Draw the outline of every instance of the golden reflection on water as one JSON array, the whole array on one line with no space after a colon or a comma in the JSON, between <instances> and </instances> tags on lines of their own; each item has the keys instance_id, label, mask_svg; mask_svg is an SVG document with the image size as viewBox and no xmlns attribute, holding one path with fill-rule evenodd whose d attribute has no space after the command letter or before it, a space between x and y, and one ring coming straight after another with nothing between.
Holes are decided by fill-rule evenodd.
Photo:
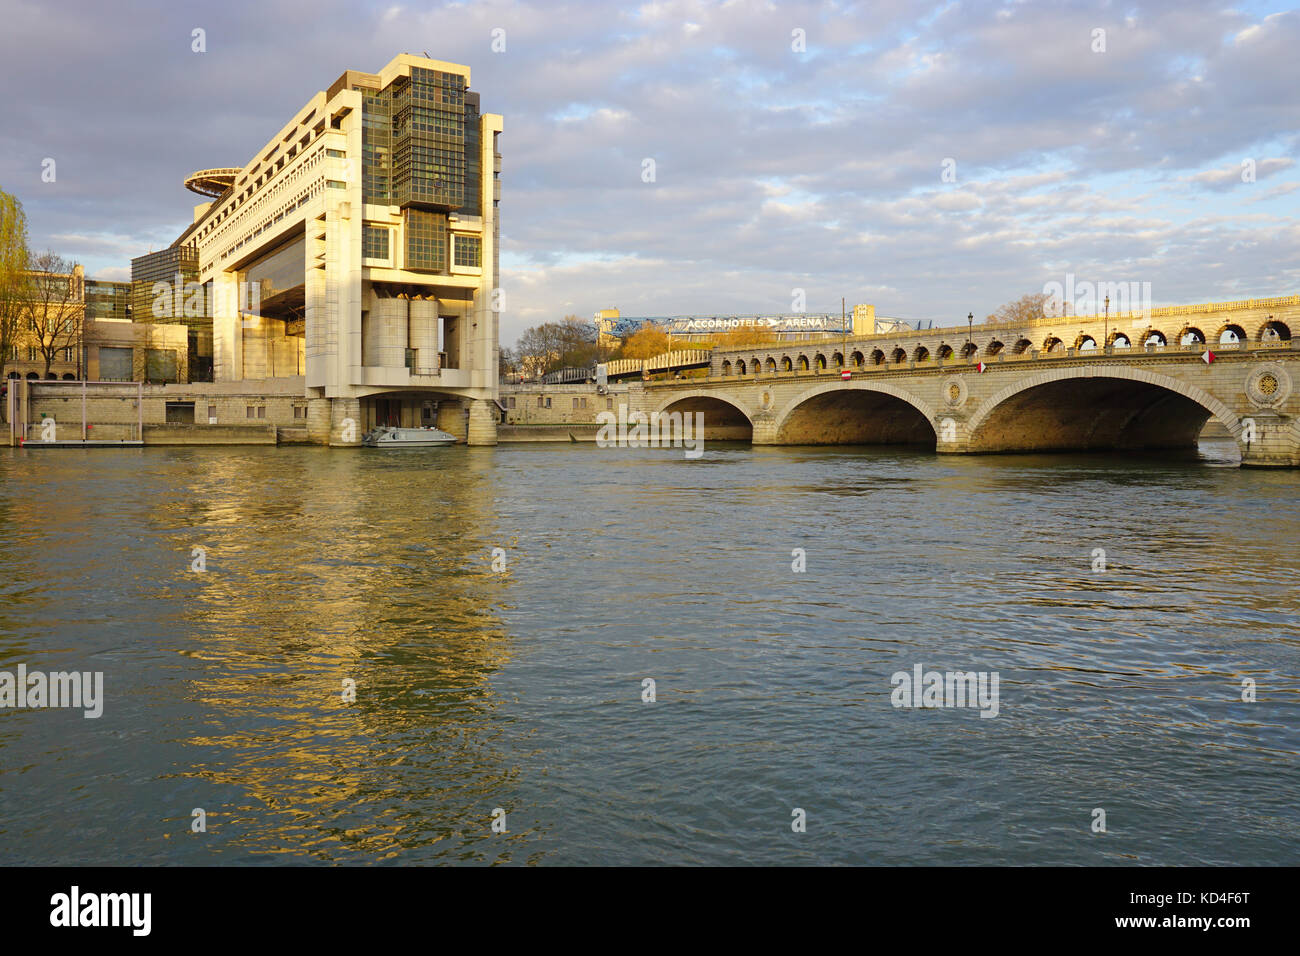
<instances>
[{"instance_id":1,"label":"golden reflection on water","mask_svg":"<svg viewBox=\"0 0 1300 956\"><path fill-rule=\"evenodd\" d=\"M177 772L238 796L224 807L208 807L209 826L224 833L223 847L242 854L311 854L330 860L397 858L405 850L451 839L470 859L514 773L494 744L494 722L483 718L499 705L488 679L509 661L508 635L494 611L505 577L490 569L491 548L499 544L492 507L492 475L485 455L461 454L455 468L398 457L386 460L367 453L298 457L277 474L274 487L248 488L238 460L214 456L194 500L168 503L157 518L165 527L193 526L195 506L204 509L203 524L187 533L207 549L207 569L182 631L205 637L175 650L203 662L207 676L191 682L191 695L207 714L208 729L185 739L195 763ZM343 701L344 679L355 681L356 703ZM396 498L369 493L377 484Z\"/></svg>"}]
</instances>

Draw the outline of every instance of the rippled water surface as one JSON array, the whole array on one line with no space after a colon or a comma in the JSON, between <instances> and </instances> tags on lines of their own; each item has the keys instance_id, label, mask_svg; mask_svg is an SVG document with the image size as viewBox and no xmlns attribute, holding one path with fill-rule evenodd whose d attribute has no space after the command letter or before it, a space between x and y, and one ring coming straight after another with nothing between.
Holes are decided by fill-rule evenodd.
<instances>
[{"instance_id":1,"label":"rippled water surface","mask_svg":"<svg viewBox=\"0 0 1300 956\"><path fill-rule=\"evenodd\" d=\"M1300 863L1300 747L1299 474L1231 468L1206 444L1200 460L1066 456L946 457L891 449L710 447L698 461L671 450L615 450L567 444L383 452L297 448L0 451L0 667L104 672L105 714L95 721L70 710L0 710L0 863L1042 863ZM894 709L890 675L923 668L998 672L1000 714L984 720L975 709ZM208 832L190 832L193 809L207 811ZM1091 833L1094 807L1107 811L1107 833ZM807 833L791 832L794 807L807 811ZM194 546L206 549L206 572L190 571ZM1257 682L1258 702L1242 702L1243 678ZM795 548L806 549L807 572L791 572ZM492 548L506 550L505 573L492 571ZM656 681L657 702L641 701L645 677ZM507 833L491 832L494 809L504 809ZM343 680L356 681L356 703L342 702Z\"/></svg>"}]
</instances>

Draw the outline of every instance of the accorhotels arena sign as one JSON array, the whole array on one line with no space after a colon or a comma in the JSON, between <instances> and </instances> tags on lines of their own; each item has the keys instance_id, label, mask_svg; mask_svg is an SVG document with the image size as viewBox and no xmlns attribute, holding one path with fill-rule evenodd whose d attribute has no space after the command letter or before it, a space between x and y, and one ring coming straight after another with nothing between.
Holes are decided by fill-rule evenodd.
<instances>
[{"instance_id":1,"label":"accorhotels arena sign","mask_svg":"<svg viewBox=\"0 0 1300 956\"><path fill-rule=\"evenodd\" d=\"M844 326L844 320L838 315L786 315L771 317L694 317L670 320L667 324L668 331L677 333L725 331L738 328L756 327L768 331L840 331Z\"/></svg>"}]
</instances>

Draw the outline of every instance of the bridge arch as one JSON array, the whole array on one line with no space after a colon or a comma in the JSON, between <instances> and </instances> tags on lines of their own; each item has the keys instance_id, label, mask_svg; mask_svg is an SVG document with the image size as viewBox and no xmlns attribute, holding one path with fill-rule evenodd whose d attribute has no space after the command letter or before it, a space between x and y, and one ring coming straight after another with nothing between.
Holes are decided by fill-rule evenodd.
<instances>
[{"instance_id":1,"label":"bridge arch","mask_svg":"<svg viewBox=\"0 0 1300 956\"><path fill-rule=\"evenodd\" d=\"M871 352L871 364L876 365L883 365L885 362L885 354L882 349L876 348Z\"/></svg>"},{"instance_id":2,"label":"bridge arch","mask_svg":"<svg viewBox=\"0 0 1300 956\"><path fill-rule=\"evenodd\" d=\"M1216 340L1220 345L1229 344L1244 343L1248 340L1248 335L1243 327L1234 323L1226 323L1221 326L1216 334Z\"/></svg>"},{"instance_id":3,"label":"bridge arch","mask_svg":"<svg viewBox=\"0 0 1300 956\"><path fill-rule=\"evenodd\" d=\"M1044 371L1012 383L990 396L967 422L968 450L974 452L1194 448L1203 426L1213 416L1236 438L1242 428L1236 413L1210 393L1176 378L1138 367L1106 366L1098 368L1077 367Z\"/></svg>"},{"instance_id":4,"label":"bridge arch","mask_svg":"<svg viewBox=\"0 0 1300 956\"><path fill-rule=\"evenodd\" d=\"M699 412L704 414L704 440L725 441L752 441L754 410L743 400L727 395L720 394L715 390L691 390L676 393L662 400L654 411L655 415L684 414Z\"/></svg>"},{"instance_id":5,"label":"bridge arch","mask_svg":"<svg viewBox=\"0 0 1300 956\"><path fill-rule=\"evenodd\" d=\"M985 351L986 355L991 356L995 355L1002 351L1004 347L1004 343L995 339L989 343Z\"/></svg>"},{"instance_id":6,"label":"bridge arch","mask_svg":"<svg viewBox=\"0 0 1300 956\"><path fill-rule=\"evenodd\" d=\"M865 358L862 352L855 350L851 356L853 366L859 368L864 365Z\"/></svg>"},{"instance_id":7,"label":"bridge arch","mask_svg":"<svg viewBox=\"0 0 1300 956\"><path fill-rule=\"evenodd\" d=\"M1257 342L1291 341L1291 331L1286 323L1271 318L1261 325L1256 337Z\"/></svg>"},{"instance_id":8,"label":"bridge arch","mask_svg":"<svg viewBox=\"0 0 1300 956\"><path fill-rule=\"evenodd\" d=\"M834 382L811 387L790 401L774 420L775 443L784 445L817 444L911 444L935 447L937 437L933 423L936 413L932 406L911 392L888 382Z\"/></svg>"}]
</instances>

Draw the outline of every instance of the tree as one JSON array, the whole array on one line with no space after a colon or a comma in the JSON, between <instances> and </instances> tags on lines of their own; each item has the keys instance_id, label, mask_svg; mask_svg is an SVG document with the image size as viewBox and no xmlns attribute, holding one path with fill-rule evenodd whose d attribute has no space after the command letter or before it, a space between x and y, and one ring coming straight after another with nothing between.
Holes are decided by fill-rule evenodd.
<instances>
[{"instance_id":1,"label":"tree","mask_svg":"<svg viewBox=\"0 0 1300 956\"><path fill-rule=\"evenodd\" d=\"M627 337L622 346L621 357L629 359L650 359L671 351L671 339L660 326L647 322L638 330Z\"/></svg>"},{"instance_id":2,"label":"tree","mask_svg":"<svg viewBox=\"0 0 1300 956\"><path fill-rule=\"evenodd\" d=\"M988 321L1026 323L1030 320L1045 317L1045 304L1049 298L1048 293L1027 293L1016 300L1005 303L988 316Z\"/></svg>"},{"instance_id":3,"label":"tree","mask_svg":"<svg viewBox=\"0 0 1300 956\"><path fill-rule=\"evenodd\" d=\"M720 349L740 349L752 347L759 347L773 344L779 341L779 336L764 327L756 325L746 325L729 329L717 336L714 340Z\"/></svg>"},{"instance_id":4,"label":"tree","mask_svg":"<svg viewBox=\"0 0 1300 956\"><path fill-rule=\"evenodd\" d=\"M27 291L22 310L38 351L44 360L46 379L58 351L79 346L84 320L84 295L80 276L74 274L74 266L50 250L32 259L27 277Z\"/></svg>"},{"instance_id":5,"label":"tree","mask_svg":"<svg viewBox=\"0 0 1300 956\"><path fill-rule=\"evenodd\" d=\"M549 322L526 330L517 342L514 353L519 370L527 377L536 377L564 367L588 367L596 361L598 354L595 326L570 314L559 322Z\"/></svg>"},{"instance_id":6,"label":"tree","mask_svg":"<svg viewBox=\"0 0 1300 956\"><path fill-rule=\"evenodd\" d=\"M26 272L28 265L27 230L26 218L21 203L13 196L0 189L0 378L2 380L12 352L18 341L22 327L23 313L22 305L26 289Z\"/></svg>"}]
</instances>

